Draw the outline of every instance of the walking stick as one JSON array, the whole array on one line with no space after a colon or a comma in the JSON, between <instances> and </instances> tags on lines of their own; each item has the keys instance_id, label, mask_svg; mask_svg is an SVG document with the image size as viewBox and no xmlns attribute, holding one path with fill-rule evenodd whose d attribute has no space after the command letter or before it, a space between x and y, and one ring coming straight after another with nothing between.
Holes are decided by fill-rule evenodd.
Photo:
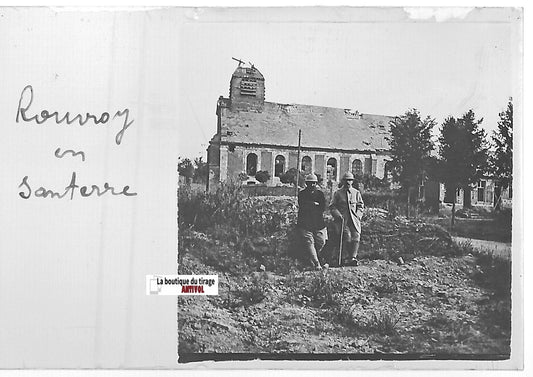
<instances>
[{"instance_id":1,"label":"walking stick","mask_svg":"<svg viewBox=\"0 0 533 377\"><path fill-rule=\"evenodd\" d=\"M339 250L338 261L338 265L340 268L341 264L342 254L343 241L344 223L344 218L342 217L341 225L340 240Z\"/></svg>"}]
</instances>

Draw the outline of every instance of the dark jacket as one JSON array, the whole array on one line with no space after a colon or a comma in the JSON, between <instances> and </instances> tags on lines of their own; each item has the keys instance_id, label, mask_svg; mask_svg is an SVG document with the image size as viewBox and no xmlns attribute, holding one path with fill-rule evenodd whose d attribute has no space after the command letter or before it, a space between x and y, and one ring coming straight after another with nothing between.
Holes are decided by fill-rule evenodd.
<instances>
[{"instance_id":1,"label":"dark jacket","mask_svg":"<svg viewBox=\"0 0 533 377\"><path fill-rule=\"evenodd\" d=\"M323 216L326 206L325 197L322 191L317 189L313 192L307 187L298 194L298 203L299 207L298 216L298 227L311 231L319 230L324 228L325 224Z\"/></svg>"}]
</instances>

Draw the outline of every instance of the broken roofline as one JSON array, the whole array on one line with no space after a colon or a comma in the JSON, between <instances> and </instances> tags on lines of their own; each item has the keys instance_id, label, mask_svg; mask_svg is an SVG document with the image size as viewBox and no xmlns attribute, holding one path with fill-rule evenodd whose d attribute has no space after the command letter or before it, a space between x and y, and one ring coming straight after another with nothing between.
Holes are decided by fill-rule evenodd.
<instances>
[{"instance_id":1,"label":"broken roofline","mask_svg":"<svg viewBox=\"0 0 533 377\"><path fill-rule=\"evenodd\" d=\"M354 154L377 154L390 155L390 151L383 149L368 150L348 149L342 149L322 147L317 147L301 146L299 150L306 151L313 151L341 153ZM298 150L298 146L290 145L265 144L259 143L231 142L229 141L210 141L210 144L216 144L230 146L250 147L255 148L287 149L292 150Z\"/></svg>"},{"instance_id":2,"label":"broken roofline","mask_svg":"<svg viewBox=\"0 0 533 377\"><path fill-rule=\"evenodd\" d=\"M321 109L329 109L342 111L346 114L348 113L352 113L362 117L372 117L389 118L389 123L402 116L403 115L387 115L370 113L366 113L360 112L356 109L327 106L318 105L314 105L295 103L291 103L271 102L265 100L264 104L276 105L282 108L293 107L303 107ZM217 112L219 107L229 108L232 100L221 95L218 99L217 108ZM231 112L238 112L243 111L238 109L236 110L231 110Z\"/></svg>"}]
</instances>

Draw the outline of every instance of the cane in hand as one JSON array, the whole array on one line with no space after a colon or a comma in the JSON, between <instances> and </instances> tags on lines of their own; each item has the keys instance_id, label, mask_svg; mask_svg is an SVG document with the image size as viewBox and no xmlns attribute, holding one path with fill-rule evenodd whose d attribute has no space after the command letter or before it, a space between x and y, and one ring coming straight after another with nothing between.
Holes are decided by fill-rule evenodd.
<instances>
[{"instance_id":1,"label":"cane in hand","mask_svg":"<svg viewBox=\"0 0 533 377\"><path fill-rule=\"evenodd\" d=\"M344 219L342 216L341 221L341 229L340 236L339 249L338 260L338 264L339 268L341 266L342 254L343 242L344 224Z\"/></svg>"}]
</instances>

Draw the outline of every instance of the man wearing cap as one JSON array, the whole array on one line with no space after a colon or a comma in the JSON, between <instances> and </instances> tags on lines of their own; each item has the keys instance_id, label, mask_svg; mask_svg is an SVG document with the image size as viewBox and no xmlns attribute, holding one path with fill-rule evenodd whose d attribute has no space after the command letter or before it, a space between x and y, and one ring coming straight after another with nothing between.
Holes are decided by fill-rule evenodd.
<instances>
[{"instance_id":1,"label":"man wearing cap","mask_svg":"<svg viewBox=\"0 0 533 377\"><path fill-rule=\"evenodd\" d=\"M318 259L318 255L324 246L327 238L327 231L323 216L326 205L324 193L317 188L318 180L316 174L310 174L305 177L306 188L298 194L298 204L299 208L298 215L298 228L303 240L306 253L314 267L319 271L322 267Z\"/></svg>"},{"instance_id":2,"label":"man wearing cap","mask_svg":"<svg viewBox=\"0 0 533 377\"><path fill-rule=\"evenodd\" d=\"M343 260L342 264L349 266L358 266L357 256L359 247L361 230L361 219L364 207L364 203L360 191L352 187L355 178L351 172L346 172L342 179L342 187L335 192L329 207L332 215L339 224L344 224L344 229L340 232L342 235L343 248L342 252Z\"/></svg>"}]
</instances>

